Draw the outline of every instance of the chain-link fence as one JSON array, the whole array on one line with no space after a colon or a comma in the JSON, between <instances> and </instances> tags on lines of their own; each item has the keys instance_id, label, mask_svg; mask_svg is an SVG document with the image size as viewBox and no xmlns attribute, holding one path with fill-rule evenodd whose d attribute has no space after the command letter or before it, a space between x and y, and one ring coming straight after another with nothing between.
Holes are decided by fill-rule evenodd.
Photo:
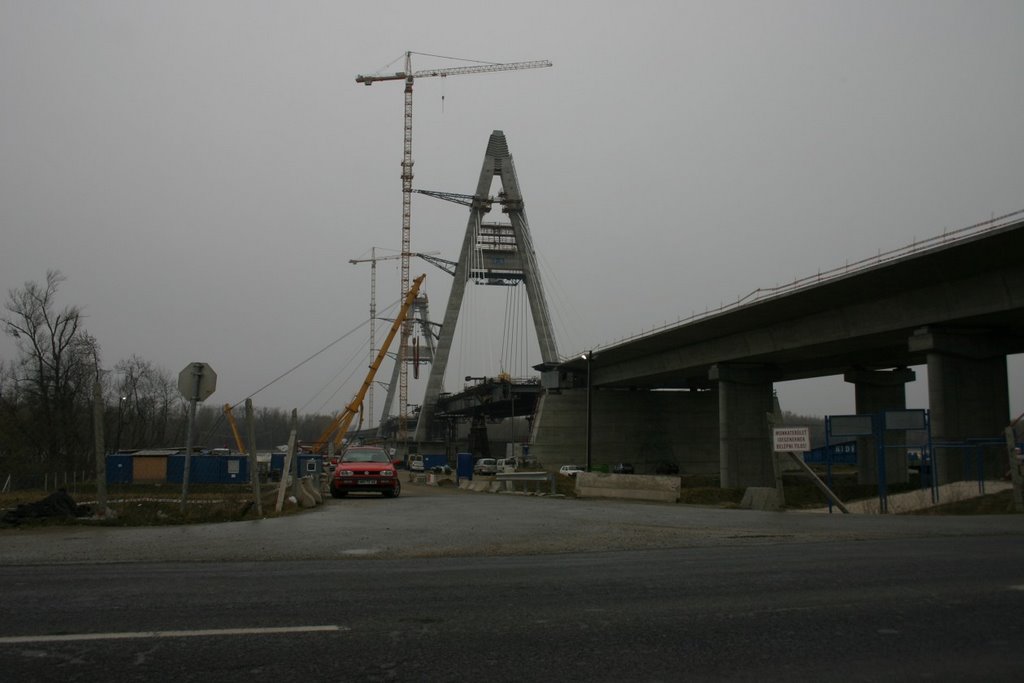
<instances>
[{"instance_id":1,"label":"chain-link fence","mask_svg":"<svg viewBox=\"0 0 1024 683\"><path fill-rule=\"evenodd\" d=\"M10 474L0 474L0 492L7 493L29 490L39 490L46 492L63 489L69 493L76 493L85 488L95 491L95 473L87 471L58 471L54 472Z\"/></svg>"}]
</instances>

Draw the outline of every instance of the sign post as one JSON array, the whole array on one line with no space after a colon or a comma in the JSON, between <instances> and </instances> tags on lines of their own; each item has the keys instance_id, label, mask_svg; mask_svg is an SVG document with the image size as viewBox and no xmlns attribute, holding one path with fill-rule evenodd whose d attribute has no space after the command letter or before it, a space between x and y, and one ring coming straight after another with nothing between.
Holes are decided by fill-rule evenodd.
<instances>
[{"instance_id":1,"label":"sign post","mask_svg":"<svg viewBox=\"0 0 1024 683\"><path fill-rule=\"evenodd\" d=\"M181 515L185 516L189 485L191 457L193 449L194 426L196 413L196 403L209 397L215 391L217 375L208 364L201 362L193 362L188 365L179 373L178 386L179 391L189 402L189 418L187 426L186 446L181 503Z\"/></svg>"},{"instance_id":2,"label":"sign post","mask_svg":"<svg viewBox=\"0 0 1024 683\"><path fill-rule=\"evenodd\" d=\"M801 453L811 450L810 446L809 427L782 427L784 428L773 428L773 450L777 452L797 452Z\"/></svg>"},{"instance_id":3,"label":"sign post","mask_svg":"<svg viewBox=\"0 0 1024 683\"><path fill-rule=\"evenodd\" d=\"M774 427L774 416L769 415L769 421L772 431L773 450L772 461L778 502L780 509L785 509L785 499L782 470L779 460L783 452L802 452L810 450L809 443L809 429L805 427Z\"/></svg>"},{"instance_id":4,"label":"sign post","mask_svg":"<svg viewBox=\"0 0 1024 683\"><path fill-rule=\"evenodd\" d=\"M848 514L848 510L835 494L797 454L811 451L808 427L773 428L773 449L777 458L779 453L787 453L794 462L810 477L812 481L825 495L830 502L835 504L842 512Z\"/></svg>"}]
</instances>

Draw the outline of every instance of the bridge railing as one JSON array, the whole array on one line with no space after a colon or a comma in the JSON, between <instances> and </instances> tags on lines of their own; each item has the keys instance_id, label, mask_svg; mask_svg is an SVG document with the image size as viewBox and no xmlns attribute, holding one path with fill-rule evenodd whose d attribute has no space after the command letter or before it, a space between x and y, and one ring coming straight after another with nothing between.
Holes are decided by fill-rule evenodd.
<instances>
[{"instance_id":1,"label":"bridge railing","mask_svg":"<svg viewBox=\"0 0 1024 683\"><path fill-rule=\"evenodd\" d=\"M772 287L758 288L744 296L737 297L736 301L723 304L716 308L708 308L703 312L696 312L687 317L624 337L615 342L594 346L592 350L609 347L653 335L679 326L688 324L749 305L786 295L836 279L912 255L947 246L954 243L998 230L1019 221L1024 213L1024 209L951 231L904 246L834 268L796 279L789 283ZM565 358L579 357L579 352Z\"/></svg>"}]
</instances>

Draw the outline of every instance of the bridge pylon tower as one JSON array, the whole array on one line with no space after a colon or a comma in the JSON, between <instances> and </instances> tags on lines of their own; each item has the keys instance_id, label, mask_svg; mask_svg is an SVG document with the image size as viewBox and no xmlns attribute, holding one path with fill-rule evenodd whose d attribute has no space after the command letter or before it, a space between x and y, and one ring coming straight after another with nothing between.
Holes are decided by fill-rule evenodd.
<instances>
[{"instance_id":1,"label":"bridge pylon tower","mask_svg":"<svg viewBox=\"0 0 1024 683\"><path fill-rule=\"evenodd\" d=\"M463 201L470 209L467 226L442 324L435 348L424 397L416 427L415 440L419 443L430 440L433 420L438 398L443 389L444 376L467 283L508 286L524 282L542 360L546 364L556 364L560 361L549 311L542 284L536 255L513 162L504 133L493 130L488 142L475 194ZM484 223L484 216L489 213L496 200L509 219L509 223ZM500 180L502 190L496 199L489 194L496 175Z\"/></svg>"}]
</instances>

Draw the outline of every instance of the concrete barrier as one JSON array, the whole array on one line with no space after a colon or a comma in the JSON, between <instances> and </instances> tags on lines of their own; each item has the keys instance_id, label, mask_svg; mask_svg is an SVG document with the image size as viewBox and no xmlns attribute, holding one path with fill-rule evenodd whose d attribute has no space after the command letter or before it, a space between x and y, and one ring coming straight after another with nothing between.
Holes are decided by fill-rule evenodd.
<instances>
[{"instance_id":1,"label":"concrete barrier","mask_svg":"<svg viewBox=\"0 0 1024 683\"><path fill-rule=\"evenodd\" d=\"M297 495L297 500L301 508L311 508L317 505L316 499L312 490L312 486L309 479L304 477L299 479L299 485Z\"/></svg>"},{"instance_id":2,"label":"concrete barrier","mask_svg":"<svg viewBox=\"0 0 1024 683\"><path fill-rule=\"evenodd\" d=\"M681 482L678 476L641 475L626 475L585 472L575 475L575 491L578 498L593 497L677 503L680 497Z\"/></svg>"},{"instance_id":3,"label":"concrete barrier","mask_svg":"<svg viewBox=\"0 0 1024 683\"><path fill-rule=\"evenodd\" d=\"M444 474L430 473L426 475L426 485L436 486L446 481L454 483L455 479L455 474Z\"/></svg>"},{"instance_id":4,"label":"concrete barrier","mask_svg":"<svg viewBox=\"0 0 1024 683\"><path fill-rule=\"evenodd\" d=\"M308 488L317 505L323 504L324 500L322 489L320 483L319 478L314 479L313 477L305 477L304 479L308 481Z\"/></svg>"},{"instance_id":5,"label":"concrete barrier","mask_svg":"<svg viewBox=\"0 0 1024 683\"><path fill-rule=\"evenodd\" d=\"M778 492L774 487L748 487L745 491L740 504L740 508L747 509L769 511L778 511L782 509L779 502Z\"/></svg>"}]
</instances>

